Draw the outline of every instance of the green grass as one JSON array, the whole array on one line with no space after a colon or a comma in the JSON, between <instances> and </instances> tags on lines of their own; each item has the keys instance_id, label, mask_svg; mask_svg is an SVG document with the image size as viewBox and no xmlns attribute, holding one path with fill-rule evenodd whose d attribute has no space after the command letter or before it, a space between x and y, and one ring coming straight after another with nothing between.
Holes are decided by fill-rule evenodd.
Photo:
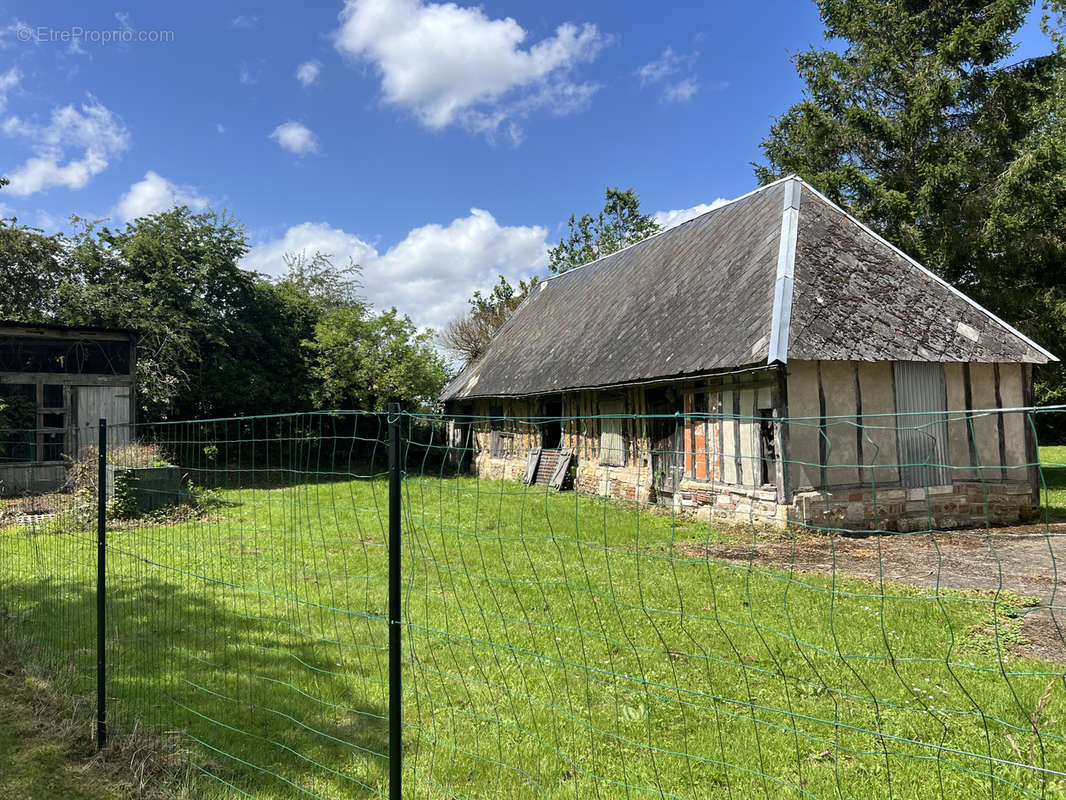
<instances>
[{"instance_id":1,"label":"green grass","mask_svg":"<svg viewBox=\"0 0 1066 800\"><path fill-rule=\"evenodd\" d=\"M31 679L12 671L0 673L0 797L22 800L126 800L132 796L101 764L91 761L95 750L89 737L73 729L58 717L51 701Z\"/></svg>"},{"instance_id":2,"label":"green grass","mask_svg":"<svg viewBox=\"0 0 1066 800\"><path fill-rule=\"evenodd\" d=\"M1040 447L1040 459L1043 465L1042 471L1047 493L1047 501L1049 519L1066 518L1066 446Z\"/></svg>"},{"instance_id":3,"label":"green grass","mask_svg":"<svg viewBox=\"0 0 1066 800\"><path fill-rule=\"evenodd\" d=\"M1028 660L1007 649L1018 642L1019 599L1005 594L941 592L714 562L699 558L699 544L745 535L603 499L545 492L513 483L425 477L405 482L404 587L405 796L423 798L862 797L1064 796L1066 785L1025 765L1061 770L1066 763L1066 692L1062 665ZM173 780L194 798L358 798L387 791L386 484L380 480L226 492L227 505L201 520L109 531L108 651L112 721L121 730L140 721L184 753L190 766ZM0 530L0 602L23 661L78 694L91 694L94 677L94 537L54 531Z\"/></svg>"}]
</instances>

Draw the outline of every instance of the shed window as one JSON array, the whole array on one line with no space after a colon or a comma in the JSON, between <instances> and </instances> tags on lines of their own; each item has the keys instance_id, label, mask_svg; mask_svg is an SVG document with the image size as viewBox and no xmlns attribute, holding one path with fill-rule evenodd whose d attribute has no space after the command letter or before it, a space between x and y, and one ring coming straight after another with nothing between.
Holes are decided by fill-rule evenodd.
<instances>
[{"instance_id":1,"label":"shed window","mask_svg":"<svg viewBox=\"0 0 1066 800\"><path fill-rule=\"evenodd\" d=\"M0 431L0 463L25 462L37 460L37 445L36 436L37 420L36 385L31 383L21 384L0 384Z\"/></svg>"},{"instance_id":2,"label":"shed window","mask_svg":"<svg viewBox=\"0 0 1066 800\"><path fill-rule=\"evenodd\" d=\"M65 407L64 388L63 384L44 384L43 389L43 407L47 409L61 409Z\"/></svg>"},{"instance_id":3,"label":"shed window","mask_svg":"<svg viewBox=\"0 0 1066 800\"><path fill-rule=\"evenodd\" d=\"M603 398L599 403L600 423L601 427L599 461L601 465L618 466L625 466L625 444L623 430L623 420L621 416L624 412L624 401L620 398Z\"/></svg>"},{"instance_id":4,"label":"shed window","mask_svg":"<svg viewBox=\"0 0 1066 800\"><path fill-rule=\"evenodd\" d=\"M490 426L490 430L502 430L503 428L504 414L502 406L497 405L489 407Z\"/></svg>"},{"instance_id":5,"label":"shed window","mask_svg":"<svg viewBox=\"0 0 1066 800\"><path fill-rule=\"evenodd\" d=\"M27 336L0 336L0 371L16 372L120 375L129 374L131 367L131 350L129 341L104 341L84 339L47 338Z\"/></svg>"}]
</instances>

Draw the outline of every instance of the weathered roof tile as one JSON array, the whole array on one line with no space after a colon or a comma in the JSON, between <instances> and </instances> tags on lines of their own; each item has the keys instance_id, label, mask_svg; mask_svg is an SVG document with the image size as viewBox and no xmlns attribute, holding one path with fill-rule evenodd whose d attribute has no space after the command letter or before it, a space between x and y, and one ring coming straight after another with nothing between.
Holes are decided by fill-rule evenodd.
<instances>
[{"instance_id":1,"label":"weathered roof tile","mask_svg":"<svg viewBox=\"0 0 1066 800\"><path fill-rule=\"evenodd\" d=\"M443 391L444 400L478 396L520 396L703 374L768 362L775 298L783 224L792 178L770 185L630 247L540 283L495 336L485 354L462 371ZM945 284L803 183L796 230L794 273L787 357L792 359L986 361L1043 363L1053 356Z\"/></svg>"}]
</instances>

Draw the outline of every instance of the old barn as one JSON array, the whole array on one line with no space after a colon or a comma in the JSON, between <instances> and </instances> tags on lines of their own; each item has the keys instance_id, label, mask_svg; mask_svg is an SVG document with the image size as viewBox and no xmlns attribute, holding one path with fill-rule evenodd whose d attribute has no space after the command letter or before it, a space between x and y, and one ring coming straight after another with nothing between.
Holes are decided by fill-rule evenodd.
<instances>
[{"instance_id":1,"label":"old barn","mask_svg":"<svg viewBox=\"0 0 1066 800\"><path fill-rule=\"evenodd\" d=\"M64 482L70 459L83 447L95 445L99 418L106 418L114 427L110 435L113 445L128 441L129 431L120 427L135 420L135 333L126 329L0 322L0 403L4 408L0 422L0 496L55 489Z\"/></svg>"},{"instance_id":2,"label":"old barn","mask_svg":"<svg viewBox=\"0 0 1066 800\"><path fill-rule=\"evenodd\" d=\"M798 178L790 176L608 256L541 282L495 336L486 353L449 383L442 397L453 420L452 444L471 453L470 466L484 476L546 481L569 459L577 490L694 509L702 515L725 514L848 528L914 529L1005 522L1027 516L1036 498L1035 441L1024 413L1011 411L1031 404L1032 368L1056 357L924 268Z\"/></svg>"}]
</instances>

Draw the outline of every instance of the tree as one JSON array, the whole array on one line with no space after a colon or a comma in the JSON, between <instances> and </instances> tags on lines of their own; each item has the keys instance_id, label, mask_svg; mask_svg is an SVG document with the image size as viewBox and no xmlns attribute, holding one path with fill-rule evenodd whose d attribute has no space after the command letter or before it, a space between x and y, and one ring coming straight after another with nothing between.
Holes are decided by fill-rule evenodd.
<instances>
[{"instance_id":1,"label":"tree","mask_svg":"<svg viewBox=\"0 0 1066 800\"><path fill-rule=\"evenodd\" d=\"M534 276L528 280L520 280L517 287L511 285L503 275L499 275L499 281L487 296L476 290L469 301L470 311L448 322L438 338L443 347L465 362L473 361L485 351L491 338L523 301L539 280Z\"/></svg>"},{"instance_id":2,"label":"tree","mask_svg":"<svg viewBox=\"0 0 1066 800\"><path fill-rule=\"evenodd\" d=\"M309 256L304 252L286 253L283 258L287 269L275 284L281 292L294 299L298 298L311 309L322 312L345 306L365 306L365 299L359 294L362 288L361 267L353 261L343 268L334 267L331 254L316 251Z\"/></svg>"},{"instance_id":3,"label":"tree","mask_svg":"<svg viewBox=\"0 0 1066 800\"><path fill-rule=\"evenodd\" d=\"M73 238L66 281L60 290L59 322L135 328L139 332L138 393L148 419L246 413L272 405L259 393L269 386L269 359L261 352L253 363L247 355L261 344L260 320L248 312L256 302L255 276L238 266L248 247L243 227L232 218L211 212L193 214L186 206L135 220L118 231L87 222ZM248 375L250 368L262 374Z\"/></svg>"},{"instance_id":4,"label":"tree","mask_svg":"<svg viewBox=\"0 0 1066 800\"><path fill-rule=\"evenodd\" d=\"M408 317L398 314L395 308L378 314L368 314L359 306L346 306L332 310L317 323L313 340L308 343L315 359L312 371L319 384L314 399L323 407L385 411L389 402L401 402L409 409L435 407L446 379L446 370L442 358L431 345L432 331L418 331Z\"/></svg>"},{"instance_id":5,"label":"tree","mask_svg":"<svg viewBox=\"0 0 1066 800\"><path fill-rule=\"evenodd\" d=\"M804 98L775 121L762 145L765 162L754 167L762 183L795 172L923 263L1052 350L1066 349L1066 314L1064 310L1066 163L1066 111L1062 95L1066 58L1058 33L1054 52L1019 63L1007 63L1032 0L942 0L938 2L863 0L818 0L827 38L842 42L842 49L813 48L797 55L794 62L806 86ZM1053 368L1041 370L1037 393L1044 399L1063 397L1066 375ZM1058 0L1044 6L1062 21L1062 3Z\"/></svg>"},{"instance_id":6,"label":"tree","mask_svg":"<svg viewBox=\"0 0 1066 800\"><path fill-rule=\"evenodd\" d=\"M569 235L549 250L549 270L553 273L560 273L602 257L659 232L661 228L652 216L641 212L638 195L632 187L622 192L619 187L607 187L605 194L605 203L602 211L595 217L586 213L579 219L573 214L568 221Z\"/></svg>"},{"instance_id":7,"label":"tree","mask_svg":"<svg viewBox=\"0 0 1066 800\"><path fill-rule=\"evenodd\" d=\"M58 235L46 236L41 230L23 225L13 218L0 218L0 292L0 319L27 321L44 321L54 312L57 289L63 275L62 257L64 244L63 236ZM0 188L8 184L8 179L0 178Z\"/></svg>"}]
</instances>

